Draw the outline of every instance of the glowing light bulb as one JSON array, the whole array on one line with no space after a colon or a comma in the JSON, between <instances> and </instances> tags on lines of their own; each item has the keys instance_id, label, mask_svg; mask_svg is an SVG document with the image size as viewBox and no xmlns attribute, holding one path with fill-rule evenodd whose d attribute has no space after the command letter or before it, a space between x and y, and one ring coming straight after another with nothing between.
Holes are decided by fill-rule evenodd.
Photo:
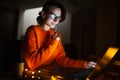
<instances>
[{"instance_id":1,"label":"glowing light bulb","mask_svg":"<svg viewBox=\"0 0 120 80\"><path fill-rule=\"evenodd\" d=\"M27 76L28 75L25 75L25 79Z\"/></svg>"},{"instance_id":2,"label":"glowing light bulb","mask_svg":"<svg viewBox=\"0 0 120 80\"><path fill-rule=\"evenodd\" d=\"M35 76L32 76L32 78L35 78Z\"/></svg>"},{"instance_id":3,"label":"glowing light bulb","mask_svg":"<svg viewBox=\"0 0 120 80\"><path fill-rule=\"evenodd\" d=\"M38 73L42 72L40 71L39 69Z\"/></svg>"},{"instance_id":4,"label":"glowing light bulb","mask_svg":"<svg viewBox=\"0 0 120 80\"><path fill-rule=\"evenodd\" d=\"M35 72L32 72L32 74L35 74Z\"/></svg>"},{"instance_id":5,"label":"glowing light bulb","mask_svg":"<svg viewBox=\"0 0 120 80\"><path fill-rule=\"evenodd\" d=\"M25 69L25 72L29 71L27 70L29 69Z\"/></svg>"},{"instance_id":6,"label":"glowing light bulb","mask_svg":"<svg viewBox=\"0 0 120 80\"><path fill-rule=\"evenodd\" d=\"M38 76L38 79L40 79L40 76Z\"/></svg>"}]
</instances>

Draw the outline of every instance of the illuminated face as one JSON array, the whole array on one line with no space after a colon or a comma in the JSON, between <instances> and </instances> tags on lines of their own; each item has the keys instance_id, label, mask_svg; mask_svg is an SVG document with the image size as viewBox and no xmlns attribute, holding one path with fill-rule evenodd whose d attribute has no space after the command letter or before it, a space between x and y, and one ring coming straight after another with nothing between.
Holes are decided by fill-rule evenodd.
<instances>
[{"instance_id":1,"label":"illuminated face","mask_svg":"<svg viewBox=\"0 0 120 80\"><path fill-rule=\"evenodd\" d=\"M54 28L59 22L61 19L61 9L54 7L52 7L50 12L46 14L46 17L44 22L46 26L51 27L49 28Z\"/></svg>"}]
</instances>

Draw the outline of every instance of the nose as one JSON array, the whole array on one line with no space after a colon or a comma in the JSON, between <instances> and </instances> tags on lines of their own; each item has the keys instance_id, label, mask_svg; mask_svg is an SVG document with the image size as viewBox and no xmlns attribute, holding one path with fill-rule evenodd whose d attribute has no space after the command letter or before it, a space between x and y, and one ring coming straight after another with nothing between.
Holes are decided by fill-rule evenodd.
<instances>
[{"instance_id":1,"label":"nose","mask_svg":"<svg viewBox=\"0 0 120 80\"><path fill-rule=\"evenodd\" d=\"M59 22L60 21L56 19L52 22L54 22L54 24L58 24Z\"/></svg>"}]
</instances>

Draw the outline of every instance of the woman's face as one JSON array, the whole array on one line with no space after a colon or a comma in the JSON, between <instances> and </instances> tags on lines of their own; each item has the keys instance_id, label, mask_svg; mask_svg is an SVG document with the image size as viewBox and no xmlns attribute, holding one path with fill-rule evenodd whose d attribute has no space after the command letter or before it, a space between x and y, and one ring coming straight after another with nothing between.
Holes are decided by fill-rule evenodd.
<instances>
[{"instance_id":1,"label":"woman's face","mask_svg":"<svg viewBox=\"0 0 120 80\"><path fill-rule=\"evenodd\" d=\"M50 13L45 13L44 24L46 26L50 28L55 28L55 27L59 22L61 19L61 9L60 9L56 7L52 7L50 11Z\"/></svg>"}]
</instances>

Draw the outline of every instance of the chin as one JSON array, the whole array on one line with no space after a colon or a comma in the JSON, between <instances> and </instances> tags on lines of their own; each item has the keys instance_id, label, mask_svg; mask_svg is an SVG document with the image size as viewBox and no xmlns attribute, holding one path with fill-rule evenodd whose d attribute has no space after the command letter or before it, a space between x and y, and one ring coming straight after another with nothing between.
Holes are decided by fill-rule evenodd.
<instances>
[{"instance_id":1,"label":"chin","mask_svg":"<svg viewBox=\"0 0 120 80\"><path fill-rule=\"evenodd\" d=\"M51 28L55 28L55 26L51 26Z\"/></svg>"}]
</instances>

